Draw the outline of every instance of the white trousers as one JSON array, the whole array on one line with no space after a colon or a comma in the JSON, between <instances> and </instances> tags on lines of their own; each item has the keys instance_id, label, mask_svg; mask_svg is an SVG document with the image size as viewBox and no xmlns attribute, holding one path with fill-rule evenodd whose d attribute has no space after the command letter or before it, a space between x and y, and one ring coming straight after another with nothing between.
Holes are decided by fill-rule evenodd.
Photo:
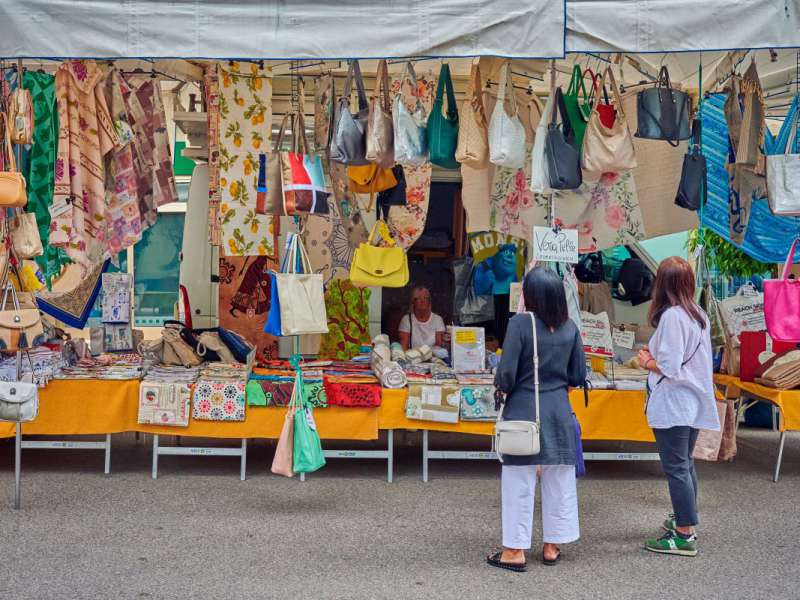
<instances>
[{"instance_id":1,"label":"white trousers","mask_svg":"<svg viewBox=\"0 0 800 600\"><path fill-rule=\"evenodd\" d=\"M575 467L570 465L541 465L541 474L543 543L563 544L575 541L579 538L578 506ZM537 466L504 466L502 468L501 482L502 502L502 543L504 547L514 549L530 549L532 542L532 532Z\"/></svg>"}]
</instances>

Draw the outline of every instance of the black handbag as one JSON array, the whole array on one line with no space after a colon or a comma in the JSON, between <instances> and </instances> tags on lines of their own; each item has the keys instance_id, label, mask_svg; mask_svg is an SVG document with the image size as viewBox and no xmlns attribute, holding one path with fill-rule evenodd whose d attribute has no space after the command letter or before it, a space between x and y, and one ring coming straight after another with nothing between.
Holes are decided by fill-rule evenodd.
<instances>
[{"instance_id":1,"label":"black handbag","mask_svg":"<svg viewBox=\"0 0 800 600\"><path fill-rule=\"evenodd\" d=\"M378 219L387 221L389 210L391 206L404 206L407 204L406 195L406 182L402 165L396 165L391 168L397 182L395 186L387 190L379 192L377 196L377 213Z\"/></svg>"},{"instance_id":2,"label":"black handbag","mask_svg":"<svg viewBox=\"0 0 800 600\"><path fill-rule=\"evenodd\" d=\"M166 320L163 324L164 327L171 327L177 329L182 340L197 354L201 355L199 335L205 331L218 332L220 328L192 329L186 326L183 322L176 320ZM204 361L211 362L219 362L221 359L217 353L211 350L205 350L202 356Z\"/></svg>"},{"instance_id":3,"label":"black handbag","mask_svg":"<svg viewBox=\"0 0 800 600\"><path fill-rule=\"evenodd\" d=\"M690 135L689 124L689 97L687 93L672 88L667 67L663 66L661 70L655 87L641 91L637 96L637 126L636 137L645 139L664 140L674 147L678 147L679 141L689 139Z\"/></svg>"},{"instance_id":4,"label":"black handbag","mask_svg":"<svg viewBox=\"0 0 800 600\"><path fill-rule=\"evenodd\" d=\"M701 153L700 140L700 133L701 125L699 119L694 119L692 125L692 139L688 151L684 157L680 181L674 204L692 211L698 211L706 201L707 178L707 166L705 156Z\"/></svg>"},{"instance_id":5,"label":"black handbag","mask_svg":"<svg viewBox=\"0 0 800 600\"><path fill-rule=\"evenodd\" d=\"M454 310L459 324L464 325L492 321L495 316L493 295L476 295L474 287L474 267L473 258L465 257L453 261L452 265L455 282Z\"/></svg>"},{"instance_id":6,"label":"black handbag","mask_svg":"<svg viewBox=\"0 0 800 600\"><path fill-rule=\"evenodd\" d=\"M633 257L625 260L620 270L616 288L613 296L620 301L629 301L634 307L651 299L655 278L653 274L644 262L638 258Z\"/></svg>"},{"instance_id":7,"label":"black handbag","mask_svg":"<svg viewBox=\"0 0 800 600\"><path fill-rule=\"evenodd\" d=\"M582 174L580 162L580 152L573 147L574 133L570 126L561 89L557 87L554 98L556 105L553 110L551 119L547 129L545 141L545 156L548 168L549 188L557 190L577 189L582 184ZM561 127L557 123L559 113L561 118Z\"/></svg>"},{"instance_id":8,"label":"black handbag","mask_svg":"<svg viewBox=\"0 0 800 600\"><path fill-rule=\"evenodd\" d=\"M597 252L584 255L580 258L574 270L576 278L582 283L602 283L605 279L603 261L603 256L601 252Z\"/></svg>"}]
</instances>

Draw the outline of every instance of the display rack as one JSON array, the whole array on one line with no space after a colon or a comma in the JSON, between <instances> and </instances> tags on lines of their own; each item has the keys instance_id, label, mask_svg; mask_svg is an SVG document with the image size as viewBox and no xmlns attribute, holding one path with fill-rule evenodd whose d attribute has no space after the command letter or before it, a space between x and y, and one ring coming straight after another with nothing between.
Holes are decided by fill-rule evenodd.
<instances>
[{"instance_id":1,"label":"display rack","mask_svg":"<svg viewBox=\"0 0 800 600\"><path fill-rule=\"evenodd\" d=\"M164 456L168 455L177 456L236 456L240 457L240 481L246 481L247 441L246 437L241 439L241 444L239 448L231 447L195 446L186 447L182 446L162 446L159 442L159 435L153 433L152 479L158 479L158 462L159 456Z\"/></svg>"}]
</instances>

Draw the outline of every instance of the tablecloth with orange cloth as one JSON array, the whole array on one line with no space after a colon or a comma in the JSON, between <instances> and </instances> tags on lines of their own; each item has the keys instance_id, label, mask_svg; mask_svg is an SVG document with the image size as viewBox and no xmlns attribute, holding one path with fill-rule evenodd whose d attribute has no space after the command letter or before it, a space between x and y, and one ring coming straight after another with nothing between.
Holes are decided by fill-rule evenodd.
<instances>
[{"instance_id":1,"label":"tablecloth with orange cloth","mask_svg":"<svg viewBox=\"0 0 800 600\"><path fill-rule=\"evenodd\" d=\"M584 440L612 440L653 442L654 438L644 413L645 391L593 390L589 393L589 406L585 407L583 390L575 390L570 393L570 401L582 428L582 436ZM418 429L482 435L492 435L494 430L494 422L464 421L454 424L406 419L405 412L407 390L383 390L382 404L378 412L378 425L380 429Z\"/></svg>"},{"instance_id":2,"label":"tablecloth with orange cloth","mask_svg":"<svg viewBox=\"0 0 800 600\"><path fill-rule=\"evenodd\" d=\"M737 390L745 391L758 398L773 403L779 408L781 416L780 423L780 431L800 431L800 390L780 390L761 385L753 382L743 382L739 378L728 375L714 374L714 381L720 386L727 387L729 392L737 394Z\"/></svg>"},{"instance_id":3,"label":"tablecloth with orange cloth","mask_svg":"<svg viewBox=\"0 0 800 600\"><path fill-rule=\"evenodd\" d=\"M137 420L139 395L139 381L81 380L54 380L39 392L39 415L33 422L23 424L22 435L92 435L136 431L154 434L217 438L279 438L286 410L281 407L247 407L245 422L199 421L190 418L189 427L170 427L139 424ZM373 408L356 408L330 407L314 410L314 416L320 437L326 439L373 440L378 438L378 411ZM0 437L14 436L14 424L0 422Z\"/></svg>"}]
</instances>

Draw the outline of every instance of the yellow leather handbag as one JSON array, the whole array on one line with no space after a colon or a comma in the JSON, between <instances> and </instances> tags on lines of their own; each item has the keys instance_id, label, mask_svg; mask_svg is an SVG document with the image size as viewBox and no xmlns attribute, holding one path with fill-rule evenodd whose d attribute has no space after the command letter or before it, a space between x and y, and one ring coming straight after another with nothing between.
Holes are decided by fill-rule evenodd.
<instances>
[{"instance_id":1,"label":"yellow leather handbag","mask_svg":"<svg viewBox=\"0 0 800 600\"><path fill-rule=\"evenodd\" d=\"M8 171L0 171L0 207L12 207L19 208L24 207L27 203L26 184L25 179L22 174L17 171L15 158L12 146L10 140L10 130L7 115L1 115L4 122L5 138L5 158L10 170Z\"/></svg>"},{"instance_id":2,"label":"yellow leather handbag","mask_svg":"<svg viewBox=\"0 0 800 600\"><path fill-rule=\"evenodd\" d=\"M391 189L397 185L397 180L393 173L391 168L383 168L373 163L361 166L348 166L347 170L348 180L348 186L351 192L358 193L375 193Z\"/></svg>"},{"instance_id":3,"label":"yellow leather handbag","mask_svg":"<svg viewBox=\"0 0 800 600\"><path fill-rule=\"evenodd\" d=\"M349 277L353 283L366 286L387 287L403 287L409 282L409 273L408 260L404 250L398 246L392 237L385 222L378 220L373 227L367 242L361 243L355 251ZM376 246L372 242L377 229L386 246Z\"/></svg>"}]
</instances>

